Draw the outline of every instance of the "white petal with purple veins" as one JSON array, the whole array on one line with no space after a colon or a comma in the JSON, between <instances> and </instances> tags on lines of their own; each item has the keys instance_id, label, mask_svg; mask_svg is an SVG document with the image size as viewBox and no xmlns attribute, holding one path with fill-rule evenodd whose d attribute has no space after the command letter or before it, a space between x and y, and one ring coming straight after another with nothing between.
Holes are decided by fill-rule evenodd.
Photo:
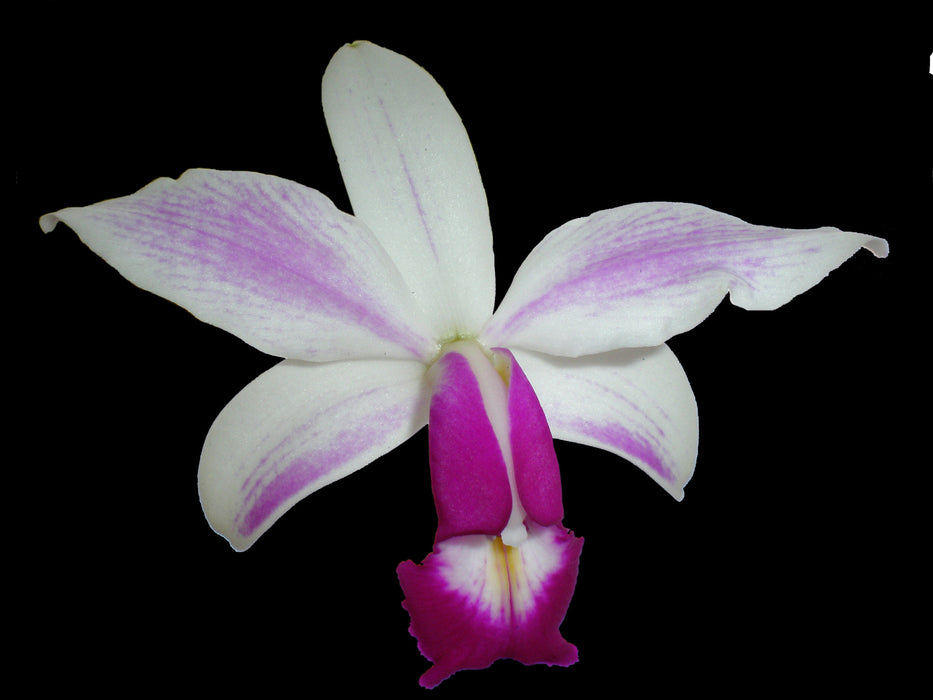
<instances>
[{"instance_id":1,"label":"white petal with purple veins","mask_svg":"<svg viewBox=\"0 0 933 700\"><path fill-rule=\"evenodd\" d=\"M318 364L284 360L249 384L225 407L211 427L202 452L199 473L199 489L203 509L213 528L239 550L246 549L279 517L301 498L359 469L399 445L426 424L429 396L424 377L424 365L419 362L386 360L339 362Z\"/></svg>"},{"instance_id":2,"label":"white petal with purple veins","mask_svg":"<svg viewBox=\"0 0 933 700\"><path fill-rule=\"evenodd\" d=\"M747 309L775 309L810 288L863 246L879 257L887 256L887 243L880 238L833 229L793 230L751 225L735 217L692 204L654 202L627 205L568 222L545 237L520 267L505 297L482 335L484 343L569 356L587 355L625 347L651 347L693 327L709 315L728 292L733 303Z\"/></svg>"},{"instance_id":3,"label":"white petal with purple veins","mask_svg":"<svg viewBox=\"0 0 933 700\"><path fill-rule=\"evenodd\" d=\"M323 78L323 104L328 127L355 214L369 225L396 263L430 321L436 338L450 338L459 333L475 333L492 314L495 290L492 238L485 193L472 148L463 124L441 88L426 71L406 57L366 42L341 47L330 63Z\"/></svg>"},{"instance_id":4,"label":"white petal with purple veins","mask_svg":"<svg viewBox=\"0 0 933 700\"><path fill-rule=\"evenodd\" d=\"M513 351L539 399L554 438L599 447L624 457L642 469L679 501L683 498L683 488L693 473L697 452L698 428L697 406L692 389L677 358L665 344L654 348L625 349L581 358L561 358L518 350Z\"/></svg>"},{"instance_id":5,"label":"white petal with purple veins","mask_svg":"<svg viewBox=\"0 0 933 700\"><path fill-rule=\"evenodd\" d=\"M134 194L84 207L66 209L42 217L40 224L48 233L60 220L76 231L82 241L133 283L177 303L202 320L225 329L264 352L277 356L316 361L358 358L428 358L435 346L400 274L370 230L357 219L338 210L328 198L315 190L281 178L256 173L189 170L178 179L160 178Z\"/></svg>"}]
</instances>

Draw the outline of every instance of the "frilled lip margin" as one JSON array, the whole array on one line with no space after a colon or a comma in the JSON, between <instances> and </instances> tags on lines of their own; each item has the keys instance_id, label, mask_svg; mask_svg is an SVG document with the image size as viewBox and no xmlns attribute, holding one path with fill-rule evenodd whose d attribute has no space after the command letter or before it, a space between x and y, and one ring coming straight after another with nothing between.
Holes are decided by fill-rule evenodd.
<instances>
[{"instance_id":1,"label":"frilled lip margin","mask_svg":"<svg viewBox=\"0 0 933 700\"><path fill-rule=\"evenodd\" d=\"M420 566L408 560L399 565L397 572L405 597L403 605L411 617L410 633L418 640L419 651L434 664L420 679L421 686L432 688L458 670L486 668L499 658L514 659L524 664L571 665L578 660L577 648L563 639L558 630L568 609L576 582L583 541L559 525L544 527L533 523L528 526L529 538L518 547L505 546L500 538L483 535L465 535L440 542Z\"/></svg>"}]
</instances>

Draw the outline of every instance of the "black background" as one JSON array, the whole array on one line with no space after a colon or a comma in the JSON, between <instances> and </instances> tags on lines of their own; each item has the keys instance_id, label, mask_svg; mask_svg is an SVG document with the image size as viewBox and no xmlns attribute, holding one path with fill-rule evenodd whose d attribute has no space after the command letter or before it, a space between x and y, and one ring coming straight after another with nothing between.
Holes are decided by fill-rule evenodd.
<instances>
[{"instance_id":1,"label":"black background","mask_svg":"<svg viewBox=\"0 0 933 700\"><path fill-rule=\"evenodd\" d=\"M286 515L247 553L237 554L206 525L196 495L196 471L202 440L217 413L249 380L277 361L126 282L61 226L45 237L36 223L42 213L131 193L158 176L176 177L189 167L253 170L295 179L349 208L320 108L320 78L331 55L346 41L367 38L420 62L446 90L470 133L490 201L500 298L519 263L543 235L570 219L631 201L664 200L697 202L761 224L806 228L826 225L888 237L893 253L883 262L863 250L816 288L774 313L752 313L723 304L703 325L670 341L694 387L700 409L700 452L695 476L678 504L629 463L592 449L559 442L567 526L586 539L575 597L561 631L580 649L580 663L569 669L526 668L505 660L486 671L459 673L435 691L440 697L501 688L556 697L607 689L635 697L678 690L709 690L753 696L767 689L834 690L901 683L921 660L912 638L929 623L927 454L916 452L929 428L927 255L931 230L931 39L914 16L816 17L786 9L749 16L626 11L506 19L499 8L322 12L272 2L237 11L226 4L159 4L117 12L46 2L19 16L13 44L14 247L8 261L12 402L10 479L5 489L16 592L12 607L29 621L16 629L18 659L44 670L33 682L92 689L176 689L327 696L340 692L421 694L416 679L427 667L407 629L394 567L429 552L435 523L428 476L426 431L372 465L310 497Z\"/></svg>"}]
</instances>

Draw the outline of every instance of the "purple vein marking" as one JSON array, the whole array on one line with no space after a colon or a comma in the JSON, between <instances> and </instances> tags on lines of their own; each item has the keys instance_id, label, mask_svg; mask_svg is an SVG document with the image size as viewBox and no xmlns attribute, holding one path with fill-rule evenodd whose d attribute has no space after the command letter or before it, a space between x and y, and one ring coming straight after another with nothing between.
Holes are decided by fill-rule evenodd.
<instances>
[{"instance_id":1,"label":"purple vein marking","mask_svg":"<svg viewBox=\"0 0 933 700\"><path fill-rule=\"evenodd\" d=\"M401 148L397 149L399 160L407 181L420 220L428 243L435 261L439 260L438 254L421 200L418 188L416 186L413 178L406 158ZM388 128L394 138L395 143L399 144L399 137L386 109L382 97L379 97L378 100Z\"/></svg>"}]
</instances>

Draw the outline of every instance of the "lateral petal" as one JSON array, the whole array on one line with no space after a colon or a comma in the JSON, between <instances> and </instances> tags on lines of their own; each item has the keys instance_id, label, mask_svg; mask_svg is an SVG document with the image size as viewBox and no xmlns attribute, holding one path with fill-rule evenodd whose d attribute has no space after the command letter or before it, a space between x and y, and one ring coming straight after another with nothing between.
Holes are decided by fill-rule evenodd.
<instances>
[{"instance_id":1,"label":"lateral petal","mask_svg":"<svg viewBox=\"0 0 933 700\"><path fill-rule=\"evenodd\" d=\"M408 439L427 422L428 396L422 363L414 361L371 360L316 364L283 360L246 386L221 412L210 429L202 451L198 480L202 506L211 526L238 550L245 550L291 506L314 491L361 468Z\"/></svg>"},{"instance_id":2,"label":"lateral petal","mask_svg":"<svg viewBox=\"0 0 933 700\"><path fill-rule=\"evenodd\" d=\"M403 605L411 617L410 633L418 640L419 651L434 665L420 679L421 686L432 688L458 670L484 668L501 658L511 658L523 663L568 666L577 662L577 648L563 639L559 627L569 607L576 581L583 540L558 525L546 527L531 523L527 540L519 547L504 546L501 539L480 535L458 537L440 543L420 566L409 560L399 565L397 571L405 596Z\"/></svg>"},{"instance_id":3,"label":"lateral petal","mask_svg":"<svg viewBox=\"0 0 933 700\"><path fill-rule=\"evenodd\" d=\"M324 74L322 89L325 117L355 215L369 225L395 262L432 325L435 338L474 334L492 314L495 290L492 238L486 198L471 144L461 121L442 89L426 71L406 57L367 42L356 42L338 50Z\"/></svg>"},{"instance_id":4,"label":"lateral petal","mask_svg":"<svg viewBox=\"0 0 933 700\"><path fill-rule=\"evenodd\" d=\"M202 320L225 329L262 351L275 356L318 361L355 358L426 358L434 349L433 340L397 269L363 222L339 211L322 193L287 180L257 173L189 170L178 179L160 178L134 194L85 207L65 209L42 217L39 224L48 233L60 220L76 231L81 240L134 284L181 305Z\"/></svg>"},{"instance_id":5,"label":"lateral petal","mask_svg":"<svg viewBox=\"0 0 933 700\"><path fill-rule=\"evenodd\" d=\"M863 246L879 257L887 256L887 243L881 238L829 228L794 230L752 225L734 217L692 204L655 202L626 205L569 222L546 236L521 265L506 296L482 334L483 342L568 356L595 354L618 348L656 346L698 324L712 312L727 292L734 304L747 309L775 309L810 288Z\"/></svg>"},{"instance_id":6,"label":"lateral petal","mask_svg":"<svg viewBox=\"0 0 933 700\"><path fill-rule=\"evenodd\" d=\"M693 474L697 456L698 426L697 406L694 395L682 367L673 353L665 344L654 348L634 348L578 358L565 358L518 350L513 351L537 394L554 438L602 448L623 457L639 467L679 501L684 497L683 487Z\"/></svg>"}]
</instances>

